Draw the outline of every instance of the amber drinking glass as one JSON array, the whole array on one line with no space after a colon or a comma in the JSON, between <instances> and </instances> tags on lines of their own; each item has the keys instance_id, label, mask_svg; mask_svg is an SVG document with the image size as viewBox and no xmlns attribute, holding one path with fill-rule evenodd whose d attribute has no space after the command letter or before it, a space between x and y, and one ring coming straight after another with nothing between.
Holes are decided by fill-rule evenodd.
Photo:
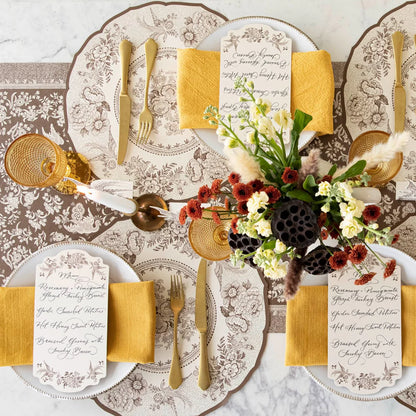
<instances>
[{"instance_id":1,"label":"amber drinking glass","mask_svg":"<svg viewBox=\"0 0 416 416\"><path fill-rule=\"evenodd\" d=\"M43 187L53 186L60 191L64 193L74 193L76 189L75 185L69 181L61 181L65 177L71 177L85 183L90 179L90 171L88 162L83 156L73 152L64 151L54 142L47 138L38 134L27 134L20 137L11 143L5 154L5 168L7 173L13 181L23 186L44 188Z\"/></svg>"}]
</instances>

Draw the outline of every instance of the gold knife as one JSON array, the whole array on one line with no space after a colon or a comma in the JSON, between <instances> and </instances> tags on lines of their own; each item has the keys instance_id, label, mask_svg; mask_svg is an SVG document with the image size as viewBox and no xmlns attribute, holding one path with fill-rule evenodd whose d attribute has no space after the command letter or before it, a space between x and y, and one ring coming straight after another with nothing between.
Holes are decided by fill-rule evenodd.
<instances>
[{"instance_id":1,"label":"gold knife","mask_svg":"<svg viewBox=\"0 0 416 416\"><path fill-rule=\"evenodd\" d=\"M210 381L207 350L207 340L206 336L207 328L206 299L206 271L207 263L205 259L201 258L198 270L196 286L195 311L195 324L200 333L200 365L199 370L198 385L202 390L206 390L210 385Z\"/></svg>"},{"instance_id":2,"label":"gold knife","mask_svg":"<svg viewBox=\"0 0 416 416\"><path fill-rule=\"evenodd\" d=\"M117 163L122 165L127 150L129 130L130 123L131 101L128 95L128 72L130 59L131 55L132 43L125 39L120 42L119 48L121 64L121 88L119 100L120 108L119 137Z\"/></svg>"},{"instance_id":3,"label":"gold knife","mask_svg":"<svg viewBox=\"0 0 416 416\"><path fill-rule=\"evenodd\" d=\"M395 65L396 79L394 91L394 105L395 125L394 132L400 132L404 130L405 117L406 105L406 97L405 90L402 84L401 79L401 72L402 52L404 40L403 33L397 31L392 34Z\"/></svg>"}]
</instances>

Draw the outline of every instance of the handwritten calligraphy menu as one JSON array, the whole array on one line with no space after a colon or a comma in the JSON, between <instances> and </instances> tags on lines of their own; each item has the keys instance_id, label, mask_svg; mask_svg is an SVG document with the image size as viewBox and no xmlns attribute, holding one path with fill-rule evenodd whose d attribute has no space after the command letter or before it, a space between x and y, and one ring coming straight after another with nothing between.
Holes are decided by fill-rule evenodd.
<instances>
[{"instance_id":1,"label":"handwritten calligraphy menu","mask_svg":"<svg viewBox=\"0 0 416 416\"><path fill-rule=\"evenodd\" d=\"M50 384L58 391L75 392L83 390L86 386L97 384L106 374L108 292L109 267L98 257L91 257L86 251L76 249L62 251L54 257L48 257L36 267L34 327L33 374L44 384Z\"/></svg>"},{"instance_id":2,"label":"handwritten calligraphy menu","mask_svg":"<svg viewBox=\"0 0 416 416\"><path fill-rule=\"evenodd\" d=\"M286 37L285 33L273 29L267 25L259 24L245 26L238 30L231 31L221 39L221 58L219 110L221 114L233 113L233 121L238 122L237 112L243 108L247 108L246 104L239 101L240 94L234 87L234 83L237 78L247 78L247 81L253 81L255 88L254 96L270 100L272 112L284 109L290 112L291 62L292 43L291 39Z\"/></svg>"},{"instance_id":3,"label":"handwritten calligraphy menu","mask_svg":"<svg viewBox=\"0 0 416 416\"><path fill-rule=\"evenodd\" d=\"M383 278L384 268L373 255L368 255L365 264L368 269L376 274L371 281L363 285L354 284L355 280L359 278L358 272L350 265L339 272L334 272L328 276L328 376L338 385L344 386L353 392L363 394L373 394L385 387L394 385L395 381L401 377L402 371L401 326L401 286L400 269L397 265L395 272L387 278ZM386 264L389 259L382 259Z\"/></svg>"}]
</instances>

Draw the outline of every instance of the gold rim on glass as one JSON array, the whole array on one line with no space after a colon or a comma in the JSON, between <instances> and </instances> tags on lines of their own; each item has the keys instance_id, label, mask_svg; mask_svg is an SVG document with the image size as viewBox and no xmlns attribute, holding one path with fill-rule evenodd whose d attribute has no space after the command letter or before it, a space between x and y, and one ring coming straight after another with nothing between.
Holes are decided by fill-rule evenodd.
<instances>
[{"instance_id":1,"label":"gold rim on glass","mask_svg":"<svg viewBox=\"0 0 416 416\"><path fill-rule=\"evenodd\" d=\"M227 259L231 253L231 249L228 242L228 232L230 228L231 220L229 219L229 215L230 214L219 212L225 208L217 206L219 207L211 207L210 210L218 210L218 214L222 224L216 224L212 218L211 211L205 210L204 209L202 218L198 220L193 220L190 225L188 233L190 243L194 251L200 256L211 261L218 261Z\"/></svg>"}]
</instances>

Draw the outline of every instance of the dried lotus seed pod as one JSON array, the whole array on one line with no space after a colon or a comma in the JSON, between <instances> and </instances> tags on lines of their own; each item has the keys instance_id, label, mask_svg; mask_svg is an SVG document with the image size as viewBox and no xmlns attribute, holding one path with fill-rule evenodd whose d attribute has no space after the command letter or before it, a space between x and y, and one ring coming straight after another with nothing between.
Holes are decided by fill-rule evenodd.
<instances>
[{"instance_id":1,"label":"dried lotus seed pod","mask_svg":"<svg viewBox=\"0 0 416 416\"><path fill-rule=\"evenodd\" d=\"M331 247L320 245L310 252L303 257L302 262L305 271L310 274L315 275L319 275L326 274L330 273L334 271L331 267L329 263L329 258L331 257L331 253L341 250L339 248Z\"/></svg>"},{"instance_id":2,"label":"dried lotus seed pod","mask_svg":"<svg viewBox=\"0 0 416 416\"><path fill-rule=\"evenodd\" d=\"M280 240L287 246L290 246L298 248L304 248L315 242L319 235L319 228L317 222L317 218L315 214L307 203L299 200L290 200L290 201L283 203L274 213L272 218L271 227L273 235Z\"/></svg>"},{"instance_id":3,"label":"dried lotus seed pod","mask_svg":"<svg viewBox=\"0 0 416 416\"><path fill-rule=\"evenodd\" d=\"M234 234L230 228L228 235L228 241L230 246L233 251L240 249L244 254L248 254L253 252L257 250L261 245L262 241L248 236L243 234L238 233ZM251 256L248 260L251 266L255 267L256 266L253 261Z\"/></svg>"}]
</instances>

